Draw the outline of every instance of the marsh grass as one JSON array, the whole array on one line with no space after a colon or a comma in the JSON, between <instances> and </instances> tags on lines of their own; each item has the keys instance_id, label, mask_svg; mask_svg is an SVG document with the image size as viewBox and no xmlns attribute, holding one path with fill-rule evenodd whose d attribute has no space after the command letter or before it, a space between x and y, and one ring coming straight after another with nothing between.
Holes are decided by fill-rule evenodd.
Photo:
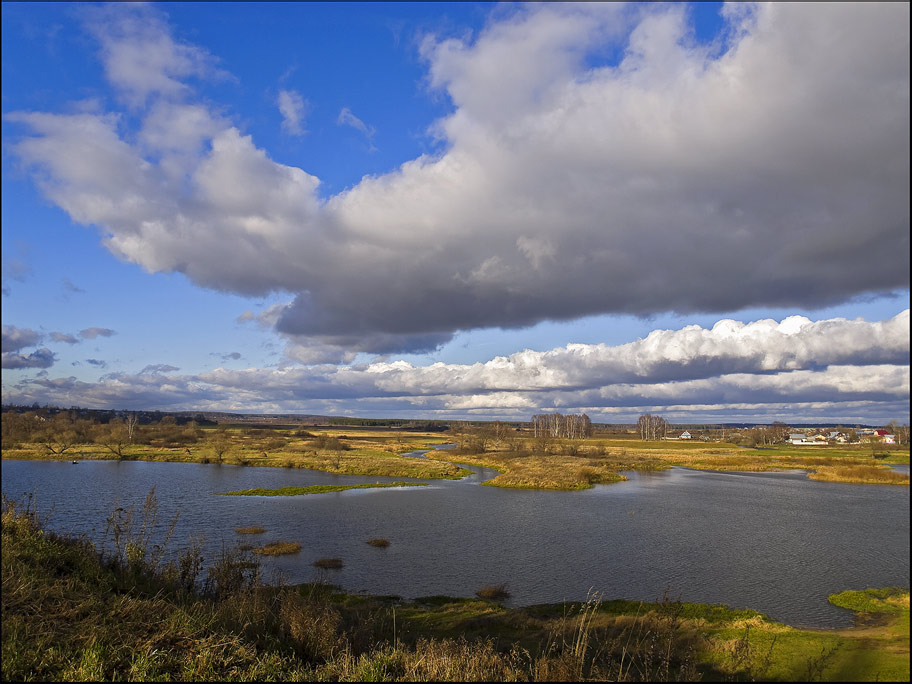
<instances>
[{"instance_id":1,"label":"marsh grass","mask_svg":"<svg viewBox=\"0 0 912 684\"><path fill-rule=\"evenodd\" d=\"M502 601L510 598L511 596L506 584L501 583L494 585L488 585L484 586L477 591L475 595L482 599L494 601Z\"/></svg>"},{"instance_id":2,"label":"marsh grass","mask_svg":"<svg viewBox=\"0 0 912 684\"><path fill-rule=\"evenodd\" d=\"M823 481L853 483L858 484L877 484L910 485L910 475L890 470L884 467L869 465L850 465L848 466L825 466L817 468L816 472L809 474L810 479Z\"/></svg>"},{"instance_id":3,"label":"marsh grass","mask_svg":"<svg viewBox=\"0 0 912 684\"><path fill-rule=\"evenodd\" d=\"M239 528L235 528L235 532L239 534L260 534L266 532L265 528L258 526L251 526L253 527Z\"/></svg>"},{"instance_id":4,"label":"marsh grass","mask_svg":"<svg viewBox=\"0 0 912 684\"><path fill-rule=\"evenodd\" d=\"M624 480L621 470L649 471L678 466L700 469L753 472L788 469L816 471L812 478L866 484L900 484L896 476L879 474L843 477L826 469L873 465L870 446L862 445L831 445L812 449L783 444L761 450L743 449L728 442L642 441L637 439L593 437L585 440L556 442L543 450L528 433L518 433L489 446L468 435L445 436L418 431L371 429L357 430L347 427L344 431L334 428L315 428L311 430L234 428L201 430L200 444L190 449L167 443L133 444L124 449L124 460L151 460L171 462L210 462L217 447L225 456L223 462L237 465L316 469L337 474L402 477L421 479L459 478L470 474L451 460L493 468L501 473L485 485L524 489L579 490ZM40 444L22 443L3 451L3 459L67 460L79 452L79 460L111 459L113 455L98 444L76 445L64 455L51 454ZM455 441L461 443L458 450L430 451L424 459L405 458L398 454L445 441ZM890 448L882 462L909 463L908 446Z\"/></svg>"},{"instance_id":5,"label":"marsh grass","mask_svg":"<svg viewBox=\"0 0 912 684\"><path fill-rule=\"evenodd\" d=\"M274 556L298 553L301 548L301 544L294 542L288 542L278 541L264 545L263 547L255 548L252 552L261 555Z\"/></svg>"},{"instance_id":6,"label":"marsh grass","mask_svg":"<svg viewBox=\"0 0 912 684\"><path fill-rule=\"evenodd\" d=\"M344 564L342 560L338 558L321 558L312 563L313 566L321 569L340 569L344 567Z\"/></svg>"},{"instance_id":7,"label":"marsh grass","mask_svg":"<svg viewBox=\"0 0 912 684\"><path fill-rule=\"evenodd\" d=\"M374 538L367 541L366 543L371 546L381 548L385 548L390 545L390 541L385 538Z\"/></svg>"}]
</instances>

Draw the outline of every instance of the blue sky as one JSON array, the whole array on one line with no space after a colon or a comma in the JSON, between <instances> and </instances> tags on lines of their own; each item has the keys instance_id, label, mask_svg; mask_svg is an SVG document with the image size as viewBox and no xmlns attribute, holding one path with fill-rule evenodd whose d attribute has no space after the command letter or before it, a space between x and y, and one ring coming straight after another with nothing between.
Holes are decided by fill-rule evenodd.
<instances>
[{"instance_id":1,"label":"blue sky","mask_svg":"<svg viewBox=\"0 0 912 684\"><path fill-rule=\"evenodd\" d=\"M909 422L909 11L906 5L773 6L352 3L174 3L117 5L5 3L2 8L2 125L3 401L105 407L522 419L542 410L585 411L596 421L626 422L649 410L678 421Z\"/></svg>"}]
</instances>

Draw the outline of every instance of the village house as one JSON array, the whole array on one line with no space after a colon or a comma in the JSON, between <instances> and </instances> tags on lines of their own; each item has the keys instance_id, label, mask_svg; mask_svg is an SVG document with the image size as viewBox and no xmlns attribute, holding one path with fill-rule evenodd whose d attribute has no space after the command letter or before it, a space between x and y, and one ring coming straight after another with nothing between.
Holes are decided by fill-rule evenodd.
<instances>
[{"instance_id":1,"label":"village house","mask_svg":"<svg viewBox=\"0 0 912 684\"><path fill-rule=\"evenodd\" d=\"M825 439L822 435L815 435L809 439L807 435L800 433L791 433L789 436L789 442L794 445L826 445L827 443Z\"/></svg>"},{"instance_id":2,"label":"village house","mask_svg":"<svg viewBox=\"0 0 912 684\"><path fill-rule=\"evenodd\" d=\"M895 434L890 433L886 430L878 429L873 431L873 436L879 438L882 443L887 444L895 444Z\"/></svg>"}]
</instances>

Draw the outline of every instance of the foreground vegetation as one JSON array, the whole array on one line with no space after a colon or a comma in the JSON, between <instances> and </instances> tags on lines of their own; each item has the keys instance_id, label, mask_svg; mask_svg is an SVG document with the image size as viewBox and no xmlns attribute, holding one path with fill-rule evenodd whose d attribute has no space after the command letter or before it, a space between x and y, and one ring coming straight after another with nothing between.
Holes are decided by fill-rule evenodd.
<instances>
[{"instance_id":1,"label":"foreground vegetation","mask_svg":"<svg viewBox=\"0 0 912 684\"><path fill-rule=\"evenodd\" d=\"M415 600L345 594L321 583L292 587L264 586L258 563L239 551L225 551L205 573L198 553L191 550L166 563L128 518L115 519L116 550L101 556L87 540L63 538L45 530L29 504L4 501L2 520L2 675L4 680L259 681L290 680L327 681L680 681L684 680L843 681L909 680L909 589L850 590L830 597L835 604L860 612L858 627L844 630L801 630L778 624L753 611L664 600L657 602L605 601L594 595L588 602L507 609L495 600L507 592L503 586L479 590L492 599L457 599L439 596Z\"/></svg>"}]
</instances>

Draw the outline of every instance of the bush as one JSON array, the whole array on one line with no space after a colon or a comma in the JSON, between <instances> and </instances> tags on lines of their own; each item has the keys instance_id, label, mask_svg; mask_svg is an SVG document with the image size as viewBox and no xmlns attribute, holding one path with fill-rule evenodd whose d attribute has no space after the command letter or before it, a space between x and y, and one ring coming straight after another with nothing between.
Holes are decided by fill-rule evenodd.
<instances>
[{"instance_id":1,"label":"bush","mask_svg":"<svg viewBox=\"0 0 912 684\"><path fill-rule=\"evenodd\" d=\"M483 587L476 592L476 595L480 598L487 600L500 601L510 598L511 595L507 588L506 584L501 583L496 585L488 585Z\"/></svg>"},{"instance_id":2,"label":"bush","mask_svg":"<svg viewBox=\"0 0 912 684\"><path fill-rule=\"evenodd\" d=\"M337 437L322 434L317 436L314 440L310 442L310 445L318 449L322 450L341 451L349 449L349 446L345 444Z\"/></svg>"}]
</instances>

